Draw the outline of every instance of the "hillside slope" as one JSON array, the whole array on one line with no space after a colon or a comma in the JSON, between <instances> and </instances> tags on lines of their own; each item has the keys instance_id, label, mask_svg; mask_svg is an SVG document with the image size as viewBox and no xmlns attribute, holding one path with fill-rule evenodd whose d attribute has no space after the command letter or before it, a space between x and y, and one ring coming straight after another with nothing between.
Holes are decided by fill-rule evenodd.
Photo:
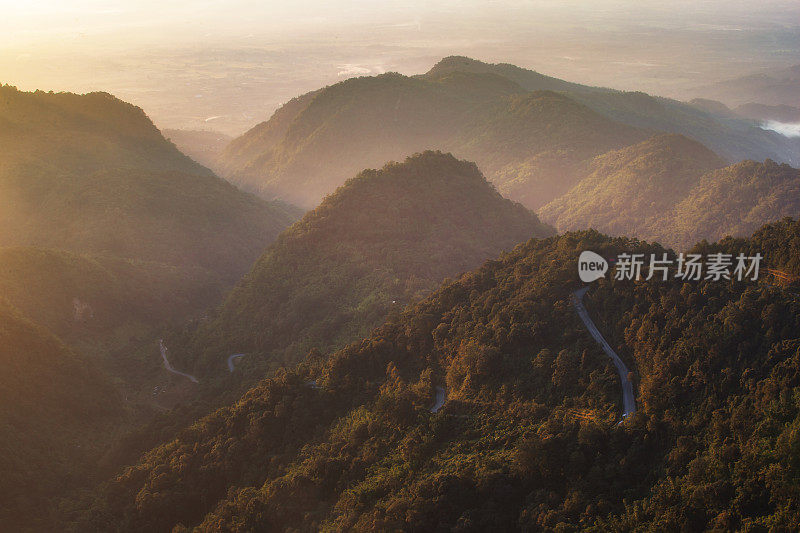
<instances>
[{"instance_id":1,"label":"hillside slope","mask_svg":"<svg viewBox=\"0 0 800 533\"><path fill-rule=\"evenodd\" d=\"M632 146L597 157L589 165L586 176L575 187L540 210L541 215L563 231L591 228L613 235L629 235L648 240L663 238L669 235L670 228L664 227L665 214L671 211L675 205L683 200L705 172L725 166L724 161L703 145L679 135L661 135Z\"/></svg>"},{"instance_id":2,"label":"hillside slope","mask_svg":"<svg viewBox=\"0 0 800 533\"><path fill-rule=\"evenodd\" d=\"M638 92L625 92L571 83L507 64L494 65L462 57L449 57L440 61L427 74L408 77L393 73L372 77L354 78L295 98L276 112L273 117L232 141L222 154L216 168L237 185L268 198L276 197L311 208L360 168L371 167L426 149L441 149L477 163L504 195L536 210L570 188L583 175L583 162L594 156L640 142L657 132L681 134L704 144L730 163L746 159L772 159L800 165L800 155L796 142L737 117L723 117L691 105Z\"/></svg>"},{"instance_id":3,"label":"hillside slope","mask_svg":"<svg viewBox=\"0 0 800 533\"><path fill-rule=\"evenodd\" d=\"M474 164L458 160L448 154L426 152L376 170L363 171L280 236L227 298L216 318L202 326L190 352L202 353L202 366L220 372L228 354L248 353L242 364L251 365L268 355L295 363L312 349L327 351L368 334L389 313L435 288L444 278L469 269L531 237L547 235L553 231L522 206L501 197L484 178Z\"/></svg>"},{"instance_id":4,"label":"hillside slope","mask_svg":"<svg viewBox=\"0 0 800 533\"><path fill-rule=\"evenodd\" d=\"M268 197L278 197L301 205L312 206L362 168L379 166L388 160L396 160L426 149L452 151L456 156L476 161L490 179L503 166L528 160L538 154L558 155L571 162L643 139L646 135L638 130L614 122L552 92L530 93L511 80L494 74L462 72L448 72L436 77L409 77L393 74L351 79L296 99L277 112L271 119L234 140L224 153L219 165L233 182ZM599 125L608 135L597 137ZM569 120L559 121L562 112Z\"/></svg>"},{"instance_id":5,"label":"hillside slope","mask_svg":"<svg viewBox=\"0 0 800 533\"><path fill-rule=\"evenodd\" d=\"M674 225L678 242L685 243L702 237L712 241L727 235L740 236L747 235L768 221L786 217L797 217L800 213L800 169L768 160L764 162L746 161L710 172L702 176L689 195L674 208Z\"/></svg>"},{"instance_id":6,"label":"hillside slope","mask_svg":"<svg viewBox=\"0 0 800 533\"><path fill-rule=\"evenodd\" d=\"M48 498L87 485L86 473L102 451L114 424L123 413L121 400L105 376L69 349L50 333L25 318L4 301L0 301L0 363L3 369L3 377L0 381L0 454L0 518L7 530L24 530L46 516Z\"/></svg>"},{"instance_id":7,"label":"hillside slope","mask_svg":"<svg viewBox=\"0 0 800 533\"><path fill-rule=\"evenodd\" d=\"M50 331L96 366L107 371L129 395L132 402L149 400L153 382L163 373L155 342L156 335L166 328L181 325L218 303L227 288L216 276L201 268L180 268L169 265L122 259L108 256L88 256L64 251L23 247L0 248L0 294L30 320Z\"/></svg>"},{"instance_id":8,"label":"hillside slope","mask_svg":"<svg viewBox=\"0 0 800 533\"><path fill-rule=\"evenodd\" d=\"M596 322L632 369L638 408L636 415L618 425L620 383L609 361L585 329L570 300L579 283L575 271L579 253L589 248L609 257L621 252L662 253L662 248L587 231L532 241L441 288L424 301L393 317L369 338L262 382L234 405L210 415L109 482L75 522L83 529L169 531L176 525L216 530L372 531L377 530L684 530L797 528L796 444L800 422L800 304L792 291L762 282L599 281L591 288L586 305ZM798 250L800 225L788 220L764 228L750 239L726 240L696 251L765 254L766 265L799 273L785 250ZM436 385L446 388L447 402L439 413L430 413Z\"/></svg>"},{"instance_id":9,"label":"hillside slope","mask_svg":"<svg viewBox=\"0 0 800 533\"><path fill-rule=\"evenodd\" d=\"M66 93L22 92L6 85L0 88L0 228L0 245L24 245L112 255L194 268L200 266L229 281L237 278L260 252L297 214L286 206L267 203L239 191L187 157L161 136L142 110L101 92L82 95Z\"/></svg>"},{"instance_id":10,"label":"hillside slope","mask_svg":"<svg viewBox=\"0 0 800 533\"><path fill-rule=\"evenodd\" d=\"M723 161L702 145L679 136L658 136L640 144L605 154L592 161L587 176L568 192L538 211L541 217L561 231L576 230L589 227L614 235L628 235L648 240L655 240L670 246L685 247L702 239L717 240L727 235L744 236L772 220L800 214L800 171L785 164L781 165L769 160L762 163L747 161L724 167Z\"/></svg>"},{"instance_id":11,"label":"hillside slope","mask_svg":"<svg viewBox=\"0 0 800 533\"><path fill-rule=\"evenodd\" d=\"M654 132L658 131L683 135L704 144L729 162L736 162L747 158L761 160L770 158L800 166L800 155L797 144L786 138L761 129L749 121L737 119L724 120L714 114L697 108L691 104L638 92L621 91L582 85L551 78L529 70L506 64L489 64L457 56L442 59L427 75L438 76L445 72L475 72L490 73L514 80L522 87L531 91L546 89L558 91L583 104L594 111L615 121Z\"/></svg>"}]
</instances>

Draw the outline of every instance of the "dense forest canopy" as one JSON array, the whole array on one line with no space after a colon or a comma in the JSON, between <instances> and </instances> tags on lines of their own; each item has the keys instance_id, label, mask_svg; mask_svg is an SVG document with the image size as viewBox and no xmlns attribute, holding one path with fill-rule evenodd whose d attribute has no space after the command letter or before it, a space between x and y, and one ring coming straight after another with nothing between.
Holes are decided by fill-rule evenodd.
<instances>
[{"instance_id":1,"label":"dense forest canopy","mask_svg":"<svg viewBox=\"0 0 800 533\"><path fill-rule=\"evenodd\" d=\"M764 224L785 216L797 216L800 211L800 170L769 160L762 163L747 161L728 166L717 156L701 144L681 136L657 136L639 144L598 156L589 165L587 175L568 192L539 210L541 217L563 231L590 227L614 235L627 235L684 248L701 239L716 240L728 235L746 236Z\"/></svg>"},{"instance_id":2,"label":"dense forest canopy","mask_svg":"<svg viewBox=\"0 0 800 533\"><path fill-rule=\"evenodd\" d=\"M86 360L69 349L48 331L25 318L7 302L0 300L0 364L4 370L0 385L0 451L0 519L10 531L32 526L32 522L42 527L49 500L86 484L85 473L90 472L108 441L107 434L112 433L124 414L120 396L109 380Z\"/></svg>"},{"instance_id":3,"label":"dense forest canopy","mask_svg":"<svg viewBox=\"0 0 800 533\"><path fill-rule=\"evenodd\" d=\"M787 116L794 108L753 105L732 109L712 100L676 101L644 94L576 84L510 65L452 56L418 77L391 73L349 79L291 99L269 119L231 141L208 132L170 132L196 162L163 136L142 110L105 93L26 92L0 85L0 417L0 527L16 531L579 531L799 530L800 490L800 221L800 190L798 141L760 128L751 117ZM676 252L763 256L759 279L615 279L611 274L588 286L578 281L577 258L586 249L612 261L621 253L676 259Z\"/></svg>"},{"instance_id":4,"label":"dense forest canopy","mask_svg":"<svg viewBox=\"0 0 800 533\"><path fill-rule=\"evenodd\" d=\"M299 214L284 204L264 202L233 187L181 153L163 137L142 110L102 92L79 95L68 93L23 92L4 85L0 92L0 245L33 246L111 255L194 268L200 265L230 283L243 273L266 245Z\"/></svg>"},{"instance_id":5,"label":"dense forest canopy","mask_svg":"<svg viewBox=\"0 0 800 533\"><path fill-rule=\"evenodd\" d=\"M85 489L121 462L107 458L113 442L130 429L157 416L163 408L149 391L166 389L156 342L158 333L198 315L218 302L224 290L234 283L271 241L300 214L297 209L284 204L266 202L238 190L177 150L140 109L103 92L86 94L25 92L3 85L0 89L0 353L5 375L0 381L1 519L8 530L45 530L53 525L46 521L55 502L65 494Z\"/></svg>"},{"instance_id":6,"label":"dense forest canopy","mask_svg":"<svg viewBox=\"0 0 800 533\"><path fill-rule=\"evenodd\" d=\"M251 372L259 359L270 358L296 363L312 349L326 351L365 336L391 312L435 289L445 277L461 273L531 237L548 235L553 231L522 206L501 197L485 179L475 165L442 153L426 152L376 170L365 170L349 181L280 236L227 298L217 316L202 326L188 348L189 357L200 357L199 368L218 374L230 354L247 353L242 363Z\"/></svg>"},{"instance_id":7,"label":"dense forest canopy","mask_svg":"<svg viewBox=\"0 0 800 533\"><path fill-rule=\"evenodd\" d=\"M69 516L77 529L181 531L186 527L229 530L434 530L595 530L648 528L666 530L797 528L796 428L800 421L800 310L795 287L773 283L768 276L759 281L601 280L590 289L585 302L593 319L632 370L638 411L619 425L620 383L609 361L585 329L572 304L578 254L587 248L610 258L622 252L664 254L661 246L584 231L530 241L443 286L428 298L394 315L367 339L283 371L253 387L239 402L209 415L120 474ZM763 253L766 266L797 275L800 223L788 219L761 229L751 238L698 244L693 251L704 253ZM437 386L445 389L448 401L439 413L430 413Z\"/></svg>"}]
</instances>

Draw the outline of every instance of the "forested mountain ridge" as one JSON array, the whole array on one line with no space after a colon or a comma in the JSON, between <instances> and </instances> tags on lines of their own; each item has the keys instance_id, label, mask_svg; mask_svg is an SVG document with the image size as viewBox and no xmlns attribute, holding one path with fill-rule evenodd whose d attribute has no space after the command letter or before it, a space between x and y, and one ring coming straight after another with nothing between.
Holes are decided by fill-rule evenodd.
<instances>
[{"instance_id":1,"label":"forested mountain ridge","mask_svg":"<svg viewBox=\"0 0 800 533\"><path fill-rule=\"evenodd\" d=\"M393 309L398 309L438 286L444 278L469 269L529 238L551 234L552 229L539 222L536 216L522 206L501 197L485 179L475 165L438 152L427 152L413 156L402 163L391 163L378 170L366 170L351 179L280 236L230 294L216 317L201 326L189 352L201 355L200 368L217 373L223 368L226 356L236 353L249 354L242 363L246 366L266 357L296 363L312 349L327 351L368 334Z\"/></svg>"},{"instance_id":2,"label":"forested mountain ridge","mask_svg":"<svg viewBox=\"0 0 800 533\"><path fill-rule=\"evenodd\" d=\"M70 350L48 331L32 323L5 301L0 298L0 363L3 369L3 377L0 381L0 470L0 518L9 530L37 529L46 523L48 500L75 488L84 488L87 483L86 474L97 459L123 415L122 399L107 378L87 361Z\"/></svg>"},{"instance_id":3,"label":"forested mountain ridge","mask_svg":"<svg viewBox=\"0 0 800 533\"><path fill-rule=\"evenodd\" d=\"M612 235L629 235L648 240L654 240L670 246L685 247L701 239L716 240L728 235L744 236L773 219L800 214L800 170L768 160L762 163L747 161L728 166L707 148L682 136L667 135L654 137L642 143L596 157L589 166L586 177L565 194L538 211L541 217L561 231L575 230L590 227Z\"/></svg>"},{"instance_id":4,"label":"forested mountain ridge","mask_svg":"<svg viewBox=\"0 0 800 533\"><path fill-rule=\"evenodd\" d=\"M702 143L731 163L750 158L760 160L770 158L796 165L800 164L800 153L795 142L773 132L765 131L746 120L721 120L712 113L701 110L690 104L667 98L653 96L637 91L625 91L582 85L545 76L533 71L506 64L489 64L456 56L443 59L429 71L429 75L438 76L445 72L461 71L493 73L514 80L522 87L531 91L546 89L560 92L615 121L650 131L680 134Z\"/></svg>"},{"instance_id":5,"label":"forested mountain ridge","mask_svg":"<svg viewBox=\"0 0 800 533\"><path fill-rule=\"evenodd\" d=\"M587 167L585 177L566 193L539 210L542 216L563 231L591 228L613 235L631 235L647 240L657 240L671 237L663 222L667 213L683 200L706 172L725 166L725 162L702 144L679 135L659 135L637 144L596 157ZM676 242L667 240L667 245Z\"/></svg>"},{"instance_id":6,"label":"forested mountain ridge","mask_svg":"<svg viewBox=\"0 0 800 533\"><path fill-rule=\"evenodd\" d=\"M8 530L47 530L46 519L58 498L91 485L102 468L120 465L104 458L114 440L134 425L150 419L161 408L151 390L166 391L166 378L158 352L157 332L200 314L240 277L275 236L299 216L296 209L281 203L269 203L241 191L184 155L163 137L142 110L104 93L86 94L27 92L0 86L0 315L0 355L5 373L0 385L0 442L2 469L0 517Z\"/></svg>"},{"instance_id":7,"label":"forested mountain ridge","mask_svg":"<svg viewBox=\"0 0 800 533\"><path fill-rule=\"evenodd\" d=\"M269 197L275 196L310 207L363 167L371 167L427 149L440 149L477 162L490 179L503 166L529 160L538 154L548 157L558 156L571 162L584 156L587 150L593 155L643 139L647 134L600 116L562 96L549 92L530 93L511 80L491 73L452 72L436 77L408 77L392 73L374 77L354 78L295 99L277 112L269 122L257 126L230 144L219 165L233 182ZM608 136L596 137L596 129L583 130L583 123L594 125L601 122ZM556 118L562 113L571 119L562 123ZM573 154L573 143L584 149ZM553 138L545 133L552 130Z\"/></svg>"},{"instance_id":8,"label":"forested mountain ridge","mask_svg":"<svg viewBox=\"0 0 800 533\"><path fill-rule=\"evenodd\" d=\"M297 212L285 205L271 204L239 191L187 157L166 141L142 110L102 92L79 95L68 93L23 92L7 85L0 88L0 160L0 245L24 245L110 255L195 268L200 265L229 282L237 278L271 240L297 216Z\"/></svg>"},{"instance_id":9,"label":"forested mountain ridge","mask_svg":"<svg viewBox=\"0 0 800 533\"><path fill-rule=\"evenodd\" d=\"M688 196L675 207L676 242L685 243L699 234L710 240L717 239L727 235L743 237L767 221L783 217L797 217L800 213L800 169L768 160L764 162L746 161L712 171L702 176Z\"/></svg>"},{"instance_id":10,"label":"forested mountain ridge","mask_svg":"<svg viewBox=\"0 0 800 533\"><path fill-rule=\"evenodd\" d=\"M135 261L107 256L88 256L64 251L23 247L0 248L0 295L30 320L47 329L87 358L91 363L112 372L121 383L137 383L141 376L150 374L161 363L152 352L154 332L168 325L178 325L219 302L226 288L215 276L201 268L190 269L157 263ZM151 357L142 362L134 347L151 344Z\"/></svg>"},{"instance_id":11,"label":"forested mountain ridge","mask_svg":"<svg viewBox=\"0 0 800 533\"><path fill-rule=\"evenodd\" d=\"M208 170L179 152L175 146L165 141L158 130L141 109L122 101L107 93L99 92L84 94L18 91L15 87L5 85L0 87L0 135L3 139L4 156L1 164L3 169L26 164L52 165L57 171L74 170L89 170L106 167L131 167L150 170L177 171L195 174L211 174Z\"/></svg>"},{"instance_id":12,"label":"forested mountain ridge","mask_svg":"<svg viewBox=\"0 0 800 533\"><path fill-rule=\"evenodd\" d=\"M444 58L427 73L409 78L395 73L350 79L295 98L277 111L269 121L259 124L229 144L216 166L234 183L268 198L276 197L311 207L360 168L371 167L426 149L441 149L477 163L504 195L535 209L554 199L578 180L586 159L639 142L658 132L677 133L701 142L730 163L747 158L800 162L800 154L794 141L757 127L751 121L736 118L724 119L686 103L636 92L626 92L571 83L507 64L494 65L461 57ZM528 122L521 126L526 95L543 91L558 94L561 98L536 98L542 113L528 117ZM581 152L543 141L543 132L555 128L584 147ZM581 119L561 123L551 118L579 104ZM582 127L603 120L608 139L599 138ZM333 172L321 162L336 162ZM552 113L543 109L552 104Z\"/></svg>"},{"instance_id":13,"label":"forested mountain ridge","mask_svg":"<svg viewBox=\"0 0 800 533\"><path fill-rule=\"evenodd\" d=\"M473 530L645 529L696 530L798 527L794 476L800 407L800 304L792 290L764 282L651 280L646 282L602 280L591 288L586 305L596 322L633 371L638 411L619 426L619 381L606 357L585 330L571 303L578 254L588 248L611 258L622 251L661 254L660 246L583 231L529 242L442 287L429 298L393 316L369 338L265 380L234 405L213 413L115 478L69 519L76 529L183 531L187 527L228 530L367 530L455 528ZM766 267L782 268L796 275L800 225L789 219L760 229L753 237L699 245L695 252L763 253ZM436 385L447 388L447 404L438 414L429 413Z\"/></svg>"}]
</instances>

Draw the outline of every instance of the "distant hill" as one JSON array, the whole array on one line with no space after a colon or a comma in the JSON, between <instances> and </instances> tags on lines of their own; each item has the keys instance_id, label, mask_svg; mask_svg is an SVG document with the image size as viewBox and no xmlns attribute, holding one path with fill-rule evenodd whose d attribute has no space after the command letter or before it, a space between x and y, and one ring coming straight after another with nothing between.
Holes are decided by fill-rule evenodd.
<instances>
[{"instance_id":1,"label":"distant hill","mask_svg":"<svg viewBox=\"0 0 800 533\"><path fill-rule=\"evenodd\" d=\"M557 92L586 91L610 91L612 90L583 85L544 75L532 70L522 68L508 63L494 64L487 63L464 56L448 56L439 61L425 74L421 76L435 79L458 72L465 73L494 74L510 80L530 91L537 91L544 90Z\"/></svg>"},{"instance_id":2,"label":"distant hill","mask_svg":"<svg viewBox=\"0 0 800 533\"><path fill-rule=\"evenodd\" d=\"M394 315L366 339L262 381L235 404L208 415L173 441L154 449L100 488L75 514L81 530L102 530L119 523L127 530L342 531L579 531L691 531L753 529L798 530L800 522L795 506L800 407L793 397L800 389L800 305L793 289L762 281L600 280L583 297L592 319L629 368L638 411L620 423L620 379L576 312L573 292L582 285L576 276L577 255L588 249L612 258L620 253L662 254L663 248L627 238L609 238L590 230L530 241L445 285L425 300ZM787 220L763 228L750 238L699 244L694 250L703 253L764 253L764 267L796 269L800 224ZM446 403L434 414L434 398L444 392Z\"/></svg>"},{"instance_id":3,"label":"distant hill","mask_svg":"<svg viewBox=\"0 0 800 533\"><path fill-rule=\"evenodd\" d=\"M179 150L197 162L207 167L212 168L225 146L230 143L232 137L217 131L205 130L165 129L162 132L167 139L176 145Z\"/></svg>"},{"instance_id":4,"label":"distant hill","mask_svg":"<svg viewBox=\"0 0 800 533\"><path fill-rule=\"evenodd\" d=\"M763 128L767 122L771 121L785 123L785 124L800 123L800 108L784 105L769 105L754 103L743 104L732 109L718 101L698 98L690 101L689 104L697 108L723 119L747 119L755 121Z\"/></svg>"},{"instance_id":5,"label":"distant hill","mask_svg":"<svg viewBox=\"0 0 800 533\"><path fill-rule=\"evenodd\" d=\"M730 119L739 118L743 118L736 111L731 109L723 103L715 100L696 98L689 101L688 104L696 108L716 116Z\"/></svg>"},{"instance_id":6,"label":"distant hill","mask_svg":"<svg viewBox=\"0 0 800 533\"><path fill-rule=\"evenodd\" d=\"M561 231L590 227L614 235L628 235L659 242L682 249L701 239L716 240L727 235L744 236L766 223L783 217L800 215L800 171L787 165L780 165L769 160L763 163L748 161L728 166L712 152L700 144L680 136L670 135L655 137L637 145L599 156L590 164L588 175L566 194L538 211L544 220L553 224Z\"/></svg>"},{"instance_id":7,"label":"distant hill","mask_svg":"<svg viewBox=\"0 0 800 533\"><path fill-rule=\"evenodd\" d=\"M306 206L312 206L362 168L380 166L387 160L397 159L425 149L442 149L477 162L491 180L502 167L530 160L539 154L546 162L556 158L571 162L643 139L646 134L607 119L563 96L550 92L530 93L508 78L489 73L449 72L438 76L408 77L395 74L351 79L294 100L275 114L273 118L233 141L223 154L219 166L233 182L267 197L277 197ZM563 175L554 180L548 175L543 180L564 181ZM542 186L542 194L550 193L548 187ZM559 118L563 112L568 119L562 122ZM601 129L608 133L604 136L597 135Z\"/></svg>"},{"instance_id":8,"label":"distant hill","mask_svg":"<svg viewBox=\"0 0 800 533\"><path fill-rule=\"evenodd\" d=\"M591 228L614 235L629 235L651 240L668 237L670 228L664 226L664 217L684 198L706 172L725 165L724 161L703 145L679 135L660 135L635 145L599 156L592 161L586 176L567 193L541 209L541 216L550 221L562 231Z\"/></svg>"},{"instance_id":9,"label":"distant hill","mask_svg":"<svg viewBox=\"0 0 800 533\"><path fill-rule=\"evenodd\" d=\"M78 95L67 93L22 92L6 85L0 91L0 245L24 245L112 255L193 268L202 267L231 282L244 272L261 250L298 214L286 205L270 204L241 192L179 152L174 145L165 140L141 110L104 93Z\"/></svg>"},{"instance_id":10,"label":"distant hill","mask_svg":"<svg viewBox=\"0 0 800 533\"><path fill-rule=\"evenodd\" d=\"M49 332L29 321L4 301L0 301L0 363L3 369L0 387L0 468L0 518L8 531L45 530L37 521L47 519L49 498L87 485L86 473L102 454L115 425L120 423L124 413L121 399L106 377L87 361L71 351Z\"/></svg>"},{"instance_id":11,"label":"distant hill","mask_svg":"<svg viewBox=\"0 0 800 533\"><path fill-rule=\"evenodd\" d=\"M757 103L776 106L783 105L798 107L800 103L800 95L797 88L800 83L800 64L787 67L768 70L695 88L692 93L721 101L731 106L737 106L750 103Z\"/></svg>"},{"instance_id":12,"label":"distant hill","mask_svg":"<svg viewBox=\"0 0 800 533\"><path fill-rule=\"evenodd\" d=\"M390 163L380 170L365 170L349 181L279 237L228 297L215 318L200 328L189 353L202 354L201 366L217 374L224 370L228 354L248 353L240 364L260 366L271 357L295 363L312 349L329 350L366 335L391 312L433 290L444 278L465 271L531 237L549 235L553 230L539 222L535 215L522 206L501 197L484 178L474 164L458 160L448 154L425 152L400 163Z\"/></svg>"},{"instance_id":13,"label":"distant hill","mask_svg":"<svg viewBox=\"0 0 800 533\"><path fill-rule=\"evenodd\" d=\"M724 120L708 112L674 100L571 83L507 64L494 65L462 57L447 57L435 65L427 74L411 77L394 74L350 79L295 98L276 112L272 118L240 136L225 149L215 167L237 185L268 198L279 198L311 208L360 168L378 166L387 160L398 159L425 149L442 149L476 162L503 194L534 209L550 201L576 183L586 159L642 141L658 131L685 135L705 144L730 163L746 158L800 162L799 150L791 141L737 117Z\"/></svg>"},{"instance_id":14,"label":"distant hill","mask_svg":"<svg viewBox=\"0 0 800 533\"><path fill-rule=\"evenodd\" d=\"M444 59L430 71L437 76L449 71L489 72L512 79L528 90L552 89L563 93L601 114L615 121L646 130L680 134L701 142L730 163L749 158L760 160L770 158L800 166L800 150L795 143L762 130L749 122L735 119L722 120L712 114L686 103L667 98L656 97L640 92L629 92L581 85L551 78L532 71L506 64L488 64L460 57L452 57Z\"/></svg>"},{"instance_id":15,"label":"distant hill","mask_svg":"<svg viewBox=\"0 0 800 533\"><path fill-rule=\"evenodd\" d=\"M746 161L710 172L700 178L687 197L674 207L674 226L678 243L687 244L701 237L712 241L730 235L741 237L748 235L767 221L800 216L800 170L768 160L762 163Z\"/></svg>"}]
</instances>

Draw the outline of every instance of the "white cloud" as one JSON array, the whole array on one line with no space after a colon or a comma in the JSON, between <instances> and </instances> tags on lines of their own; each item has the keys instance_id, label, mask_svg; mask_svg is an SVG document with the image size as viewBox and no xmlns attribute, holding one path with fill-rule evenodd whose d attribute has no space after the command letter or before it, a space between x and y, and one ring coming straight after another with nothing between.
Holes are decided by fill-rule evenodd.
<instances>
[{"instance_id":1,"label":"white cloud","mask_svg":"<svg viewBox=\"0 0 800 533\"><path fill-rule=\"evenodd\" d=\"M766 129L774 131L786 137L800 137L800 123L786 123L775 121L767 121L761 125L761 129Z\"/></svg>"},{"instance_id":2,"label":"white cloud","mask_svg":"<svg viewBox=\"0 0 800 533\"><path fill-rule=\"evenodd\" d=\"M341 65L338 65L337 77L350 77L374 74L381 74L385 72L382 66L367 67L355 64L345 64Z\"/></svg>"}]
</instances>

